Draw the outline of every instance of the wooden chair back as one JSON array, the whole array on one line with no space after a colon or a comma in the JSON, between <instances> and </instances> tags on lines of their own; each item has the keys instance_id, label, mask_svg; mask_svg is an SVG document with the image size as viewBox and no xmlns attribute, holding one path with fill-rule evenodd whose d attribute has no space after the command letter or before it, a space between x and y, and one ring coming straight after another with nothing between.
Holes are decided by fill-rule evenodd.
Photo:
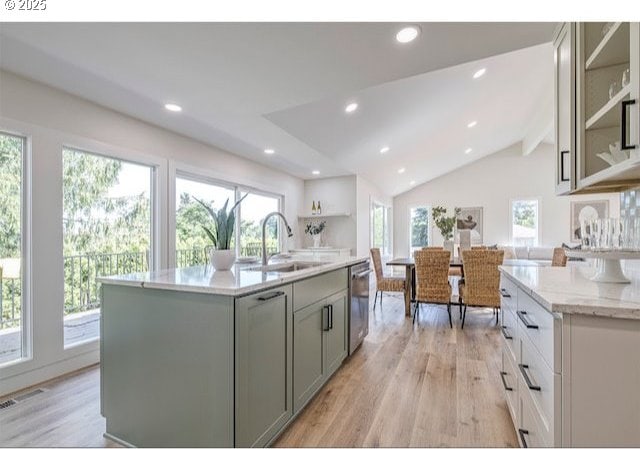
<instances>
[{"instance_id":1,"label":"wooden chair back","mask_svg":"<svg viewBox=\"0 0 640 449\"><path fill-rule=\"evenodd\" d=\"M504 250L484 250L471 250L463 252L464 289L465 293L463 299L466 304L470 305L492 307L500 307L500 273L497 267L502 264L504 256Z\"/></svg>"},{"instance_id":2,"label":"wooden chair back","mask_svg":"<svg viewBox=\"0 0 640 449\"><path fill-rule=\"evenodd\" d=\"M383 269L382 265L380 249L378 248L371 248L370 250L371 258L373 262L375 275L377 283L383 279Z\"/></svg>"},{"instance_id":3,"label":"wooden chair back","mask_svg":"<svg viewBox=\"0 0 640 449\"><path fill-rule=\"evenodd\" d=\"M552 262L552 266L557 267L565 267L567 263L567 259L568 259L565 252L565 249L561 247L556 247L555 249L554 247Z\"/></svg>"},{"instance_id":4,"label":"wooden chair back","mask_svg":"<svg viewBox=\"0 0 640 449\"><path fill-rule=\"evenodd\" d=\"M449 304L451 296L451 287L448 281L450 256L450 252L443 250L440 251L428 250L415 251L416 297L416 301L431 302L435 302Z\"/></svg>"}]
</instances>

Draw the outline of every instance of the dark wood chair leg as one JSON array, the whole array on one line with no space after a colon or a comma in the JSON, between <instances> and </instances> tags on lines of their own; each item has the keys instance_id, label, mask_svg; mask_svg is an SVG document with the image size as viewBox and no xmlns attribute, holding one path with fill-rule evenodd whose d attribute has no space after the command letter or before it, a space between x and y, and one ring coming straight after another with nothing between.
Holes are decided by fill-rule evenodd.
<instances>
[{"instance_id":1,"label":"dark wood chair leg","mask_svg":"<svg viewBox=\"0 0 640 449\"><path fill-rule=\"evenodd\" d=\"M452 327L452 323L451 308L451 304L447 304L447 309L448 315L450 326L451 329Z\"/></svg>"},{"instance_id":2,"label":"dark wood chair leg","mask_svg":"<svg viewBox=\"0 0 640 449\"><path fill-rule=\"evenodd\" d=\"M413 318L412 324L415 324L416 318L419 311L419 303L417 302L415 302Z\"/></svg>"},{"instance_id":3,"label":"dark wood chair leg","mask_svg":"<svg viewBox=\"0 0 640 449\"><path fill-rule=\"evenodd\" d=\"M464 311L462 317L462 319L461 330L462 328L463 330L466 317L467 306L465 303L464 307Z\"/></svg>"}]
</instances>

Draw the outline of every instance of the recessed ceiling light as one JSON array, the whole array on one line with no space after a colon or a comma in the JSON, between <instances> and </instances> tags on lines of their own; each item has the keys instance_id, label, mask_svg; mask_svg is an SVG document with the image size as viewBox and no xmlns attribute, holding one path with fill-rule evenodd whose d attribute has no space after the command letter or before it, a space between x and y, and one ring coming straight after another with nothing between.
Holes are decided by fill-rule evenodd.
<instances>
[{"instance_id":1,"label":"recessed ceiling light","mask_svg":"<svg viewBox=\"0 0 640 449\"><path fill-rule=\"evenodd\" d=\"M318 170L313 170L312 173L314 175L319 175L320 173L320 171Z\"/></svg>"},{"instance_id":2,"label":"recessed ceiling light","mask_svg":"<svg viewBox=\"0 0 640 449\"><path fill-rule=\"evenodd\" d=\"M270 155L274 154L275 152L275 150L268 148L264 150L264 153Z\"/></svg>"},{"instance_id":3,"label":"recessed ceiling light","mask_svg":"<svg viewBox=\"0 0 640 449\"><path fill-rule=\"evenodd\" d=\"M410 183L410 185L415 185L416 181L414 180L413 179Z\"/></svg>"},{"instance_id":4,"label":"recessed ceiling light","mask_svg":"<svg viewBox=\"0 0 640 449\"><path fill-rule=\"evenodd\" d=\"M465 154L468 154L472 152L473 150L472 148L468 148L465 150Z\"/></svg>"},{"instance_id":5,"label":"recessed ceiling light","mask_svg":"<svg viewBox=\"0 0 640 449\"><path fill-rule=\"evenodd\" d=\"M384 147L380 149L380 153L384 154L385 153L389 151L391 149L387 146Z\"/></svg>"},{"instance_id":6,"label":"recessed ceiling light","mask_svg":"<svg viewBox=\"0 0 640 449\"><path fill-rule=\"evenodd\" d=\"M481 68L483 69L480 69L474 73L473 78L476 79L484 75L486 71L486 68Z\"/></svg>"},{"instance_id":7,"label":"recessed ceiling light","mask_svg":"<svg viewBox=\"0 0 640 449\"><path fill-rule=\"evenodd\" d=\"M417 38L420 33L420 27L413 25L415 26L409 26L401 29L396 35L396 40L401 43L408 43L412 41Z\"/></svg>"},{"instance_id":8,"label":"recessed ceiling light","mask_svg":"<svg viewBox=\"0 0 640 449\"><path fill-rule=\"evenodd\" d=\"M345 107L345 112L349 113L353 113L358 108L358 104L354 102L349 104Z\"/></svg>"},{"instance_id":9,"label":"recessed ceiling light","mask_svg":"<svg viewBox=\"0 0 640 449\"><path fill-rule=\"evenodd\" d=\"M472 128L477 125L477 121L473 121L469 123L468 123L467 127L470 128Z\"/></svg>"},{"instance_id":10,"label":"recessed ceiling light","mask_svg":"<svg viewBox=\"0 0 640 449\"><path fill-rule=\"evenodd\" d=\"M166 109L173 112L178 112L182 111L182 107L176 104L170 103L168 103L164 105L165 109Z\"/></svg>"},{"instance_id":11,"label":"recessed ceiling light","mask_svg":"<svg viewBox=\"0 0 640 449\"><path fill-rule=\"evenodd\" d=\"M405 168L400 168L399 170L398 168L398 173L401 174L405 172Z\"/></svg>"}]
</instances>

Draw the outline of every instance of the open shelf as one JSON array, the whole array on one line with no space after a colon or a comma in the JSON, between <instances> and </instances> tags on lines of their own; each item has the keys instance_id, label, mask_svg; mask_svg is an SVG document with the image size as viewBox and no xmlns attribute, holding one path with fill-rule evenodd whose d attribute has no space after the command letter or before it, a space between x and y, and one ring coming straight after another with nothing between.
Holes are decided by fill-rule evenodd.
<instances>
[{"instance_id":1,"label":"open shelf","mask_svg":"<svg viewBox=\"0 0 640 449\"><path fill-rule=\"evenodd\" d=\"M586 70L594 69L629 62L629 22L616 22L603 38L586 61L585 66Z\"/></svg>"},{"instance_id":2,"label":"open shelf","mask_svg":"<svg viewBox=\"0 0 640 449\"><path fill-rule=\"evenodd\" d=\"M628 188L631 182L637 182L640 177L640 157L632 157L622 162L606 168L595 173L578 181L578 189L584 192L591 190L596 190L599 192L611 191L612 192L623 190Z\"/></svg>"},{"instance_id":3,"label":"open shelf","mask_svg":"<svg viewBox=\"0 0 640 449\"><path fill-rule=\"evenodd\" d=\"M630 94L631 88L630 84L622 88L612 99L611 99L591 117L586 121L585 126L586 130L619 126L620 112L617 107L624 98Z\"/></svg>"},{"instance_id":4,"label":"open shelf","mask_svg":"<svg viewBox=\"0 0 640 449\"><path fill-rule=\"evenodd\" d=\"M348 212L333 212L329 213L325 213L318 215L314 215L310 214L306 215L299 215L298 218L301 219L316 219L332 217L348 217L352 214Z\"/></svg>"}]
</instances>

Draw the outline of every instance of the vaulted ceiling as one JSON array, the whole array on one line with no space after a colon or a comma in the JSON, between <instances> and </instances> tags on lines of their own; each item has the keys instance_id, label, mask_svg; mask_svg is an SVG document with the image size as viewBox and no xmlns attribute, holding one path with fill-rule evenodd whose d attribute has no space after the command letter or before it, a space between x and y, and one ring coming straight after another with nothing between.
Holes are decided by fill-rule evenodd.
<instances>
[{"instance_id":1,"label":"vaulted ceiling","mask_svg":"<svg viewBox=\"0 0 640 449\"><path fill-rule=\"evenodd\" d=\"M410 188L411 180L419 184L523 139L540 104L550 103L553 93L553 55L550 43L555 23L422 23L420 37L407 44L399 44L394 37L403 24L383 23L11 23L0 27L0 64L2 68L42 82L135 117L306 179L316 170L324 177L358 172L392 196ZM167 112L162 105L168 102L178 103L184 110L178 114ZM346 114L343 108L352 101L360 105L354 113ZM485 75L474 80L472 74L485 67ZM265 155L264 148L274 148L275 154ZM391 149L382 155L379 150L387 145Z\"/></svg>"}]
</instances>

